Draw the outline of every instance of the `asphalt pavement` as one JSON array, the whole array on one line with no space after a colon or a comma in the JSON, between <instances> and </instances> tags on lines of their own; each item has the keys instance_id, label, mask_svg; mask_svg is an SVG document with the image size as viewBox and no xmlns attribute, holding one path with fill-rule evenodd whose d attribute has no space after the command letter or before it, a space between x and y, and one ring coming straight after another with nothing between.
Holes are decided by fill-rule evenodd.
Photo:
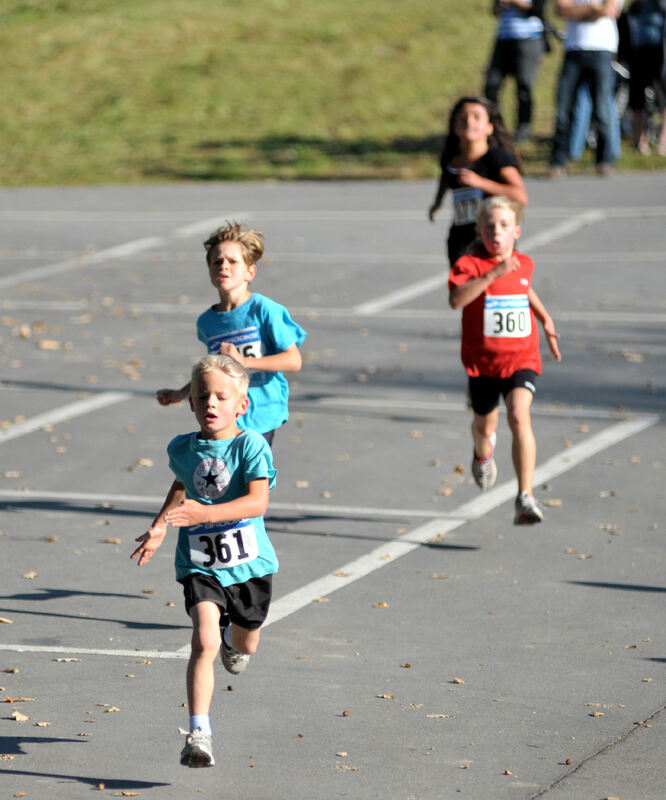
<instances>
[{"instance_id":1,"label":"asphalt pavement","mask_svg":"<svg viewBox=\"0 0 666 800\"><path fill-rule=\"evenodd\" d=\"M102 796L282 800L467 798L471 800L662 800L666 793L666 647L663 515L666 280L664 274L665 174L527 182L530 202L520 247L536 262L534 285L560 330L563 363L555 364L546 349L532 417L539 448L536 492L547 518L534 528L512 525L515 491L508 428L500 418L497 486L483 495L470 478L471 439L459 347L459 315L447 307L444 249L449 206L434 226L425 220L436 182L224 183L88 188L0 189L0 783L2 797L65 800ZM278 483L266 523L280 559L273 606L258 652L243 676L231 676L219 665L212 714L216 768L190 771L177 762L187 721L185 674L190 627L173 574L173 534L155 558L140 570L128 557L171 483L164 447L173 436L195 428L187 405L160 408L153 397L158 388L182 385L202 351L194 320L215 298L207 279L202 241L224 219L245 220L265 233L266 250L253 288L285 304L307 331L303 370L291 378L291 418L274 440Z\"/></svg>"}]
</instances>

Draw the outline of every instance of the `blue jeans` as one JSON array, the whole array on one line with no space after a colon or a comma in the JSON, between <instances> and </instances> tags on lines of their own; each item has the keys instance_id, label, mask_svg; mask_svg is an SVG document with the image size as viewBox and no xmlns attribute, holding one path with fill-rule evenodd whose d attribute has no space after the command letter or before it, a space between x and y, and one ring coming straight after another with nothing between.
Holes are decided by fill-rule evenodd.
<instances>
[{"instance_id":1,"label":"blue jeans","mask_svg":"<svg viewBox=\"0 0 666 800\"><path fill-rule=\"evenodd\" d=\"M569 154L572 161L579 161L587 144L587 138L592 117L592 98L587 84L581 84L578 89L574 107L570 133ZM610 153L612 161L619 159L621 152L621 127L614 95L610 97L611 130Z\"/></svg>"},{"instance_id":2,"label":"blue jeans","mask_svg":"<svg viewBox=\"0 0 666 800\"><path fill-rule=\"evenodd\" d=\"M515 77L518 103L518 110L517 121L518 125L529 125L532 117L532 89L544 50L544 39L540 37L535 39L521 40L497 40L492 55L487 71L484 93L488 99L497 104L499 91L506 76L511 75Z\"/></svg>"},{"instance_id":3,"label":"blue jeans","mask_svg":"<svg viewBox=\"0 0 666 800\"><path fill-rule=\"evenodd\" d=\"M579 84L585 83L588 87L592 101L592 113L597 125L597 140L596 163L613 163L617 159L612 150L612 131L611 108L612 92L611 53L607 51L595 51L573 50L566 51L558 83L557 94L556 125L550 162L552 166L565 166L569 155L571 130L574 105Z\"/></svg>"}]
</instances>

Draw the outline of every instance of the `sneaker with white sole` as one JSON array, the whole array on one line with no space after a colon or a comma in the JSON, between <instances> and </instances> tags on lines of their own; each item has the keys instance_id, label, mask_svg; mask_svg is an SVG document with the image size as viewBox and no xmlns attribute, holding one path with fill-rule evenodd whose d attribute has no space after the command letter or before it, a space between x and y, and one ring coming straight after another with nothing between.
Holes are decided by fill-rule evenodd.
<instances>
[{"instance_id":1,"label":"sneaker with white sole","mask_svg":"<svg viewBox=\"0 0 666 800\"><path fill-rule=\"evenodd\" d=\"M227 646L223 635L221 647L221 660L226 670L231 673L237 675L245 671L250 660L250 655L238 651L233 648Z\"/></svg>"},{"instance_id":2,"label":"sneaker with white sole","mask_svg":"<svg viewBox=\"0 0 666 800\"><path fill-rule=\"evenodd\" d=\"M516 499L515 504L515 511L514 524L519 525L530 525L543 521L544 515L535 498L526 492L522 492Z\"/></svg>"},{"instance_id":3,"label":"sneaker with white sole","mask_svg":"<svg viewBox=\"0 0 666 800\"><path fill-rule=\"evenodd\" d=\"M494 458L494 450L496 442L496 433L495 432L489 437L493 450L490 457L482 460L477 458L475 451L473 454L473 459L471 467L472 474L477 485L484 491L489 489L494 485L497 475L497 467Z\"/></svg>"},{"instance_id":4,"label":"sneaker with white sole","mask_svg":"<svg viewBox=\"0 0 666 800\"><path fill-rule=\"evenodd\" d=\"M211 735L206 733L201 728L197 728L186 736L186 743L181 752L180 759L180 764L192 768L197 768L212 767L215 763L212 751L212 744Z\"/></svg>"}]
</instances>

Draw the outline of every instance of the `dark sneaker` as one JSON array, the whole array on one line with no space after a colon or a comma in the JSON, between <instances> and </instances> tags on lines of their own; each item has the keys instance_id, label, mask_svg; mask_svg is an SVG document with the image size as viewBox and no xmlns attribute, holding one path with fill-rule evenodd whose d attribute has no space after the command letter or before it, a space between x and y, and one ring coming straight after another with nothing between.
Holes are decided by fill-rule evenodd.
<instances>
[{"instance_id":1,"label":"dark sneaker","mask_svg":"<svg viewBox=\"0 0 666 800\"><path fill-rule=\"evenodd\" d=\"M192 768L212 767L215 763L212 751L211 735L206 733L199 728L197 728L186 736L186 743L181 752L180 760L180 764Z\"/></svg>"},{"instance_id":2,"label":"dark sneaker","mask_svg":"<svg viewBox=\"0 0 666 800\"><path fill-rule=\"evenodd\" d=\"M242 653L232 648L228 647L222 636L221 653L221 660L226 670L231 673L237 675L244 672L250 660L250 655Z\"/></svg>"},{"instance_id":3,"label":"dark sneaker","mask_svg":"<svg viewBox=\"0 0 666 800\"><path fill-rule=\"evenodd\" d=\"M496 433L494 432L490 438L493 449L493 453L489 458L482 460L478 459L474 452L471 468L472 474L477 485L484 491L491 488L495 483L497 475L497 468L496 463L493 457L496 440Z\"/></svg>"},{"instance_id":4,"label":"dark sneaker","mask_svg":"<svg viewBox=\"0 0 666 800\"><path fill-rule=\"evenodd\" d=\"M519 525L529 525L541 522L544 518L543 513L536 500L533 496L523 492L516 497L515 506L515 511L514 524Z\"/></svg>"}]
</instances>

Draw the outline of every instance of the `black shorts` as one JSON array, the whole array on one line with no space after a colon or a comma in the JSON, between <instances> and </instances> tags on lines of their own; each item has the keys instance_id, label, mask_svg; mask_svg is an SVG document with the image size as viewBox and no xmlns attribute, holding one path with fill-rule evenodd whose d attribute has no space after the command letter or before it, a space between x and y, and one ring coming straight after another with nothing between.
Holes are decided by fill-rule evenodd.
<instances>
[{"instance_id":1,"label":"black shorts","mask_svg":"<svg viewBox=\"0 0 666 800\"><path fill-rule=\"evenodd\" d=\"M231 622L247 630L255 630L261 627L267 616L270 604L272 591L272 575L267 575L260 578L253 578L241 584L235 584L224 587L212 576L201 573L194 573L178 581L183 585L186 611L189 615L192 606L202 601L212 601L219 606L221 614L220 627L225 627Z\"/></svg>"},{"instance_id":2,"label":"black shorts","mask_svg":"<svg viewBox=\"0 0 666 800\"><path fill-rule=\"evenodd\" d=\"M498 406L500 393L505 400L509 392L516 388L526 388L535 394L536 388L537 373L529 369L518 370L507 378L477 377L470 377L468 384L469 397L471 406L475 413L484 416L490 413Z\"/></svg>"}]
</instances>

